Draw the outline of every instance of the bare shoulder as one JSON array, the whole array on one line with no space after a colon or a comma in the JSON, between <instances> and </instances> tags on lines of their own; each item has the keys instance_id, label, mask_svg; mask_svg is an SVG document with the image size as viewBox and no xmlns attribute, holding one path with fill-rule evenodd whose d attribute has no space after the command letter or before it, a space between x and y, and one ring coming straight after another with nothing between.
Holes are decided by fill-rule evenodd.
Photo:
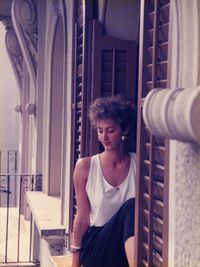
<instances>
[{"instance_id":1,"label":"bare shoulder","mask_svg":"<svg viewBox=\"0 0 200 267\"><path fill-rule=\"evenodd\" d=\"M86 169L84 168L88 169L90 167L91 157L86 157L78 159L77 163L76 164L77 167L79 168L83 168Z\"/></svg>"},{"instance_id":2,"label":"bare shoulder","mask_svg":"<svg viewBox=\"0 0 200 267\"><path fill-rule=\"evenodd\" d=\"M75 169L74 172L74 180L76 181L83 180L81 181L86 181L88 176L90 167L91 157L83 157L85 158L80 158L76 163Z\"/></svg>"}]
</instances>

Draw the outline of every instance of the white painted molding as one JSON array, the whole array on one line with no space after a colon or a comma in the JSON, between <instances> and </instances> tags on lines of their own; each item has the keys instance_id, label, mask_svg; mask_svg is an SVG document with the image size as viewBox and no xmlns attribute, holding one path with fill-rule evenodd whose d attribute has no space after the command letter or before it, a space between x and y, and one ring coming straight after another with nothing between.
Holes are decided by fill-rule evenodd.
<instances>
[{"instance_id":1,"label":"white painted molding","mask_svg":"<svg viewBox=\"0 0 200 267\"><path fill-rule=\"evenodd\" d=\"M184 142L195 142L200 143L200 125L198 122L200 114L200 86L193 88L188 88L166 89L157 88L150 91L147 95L144 102L143 109L143 116L145 124L152 134L158 137L174 139Z\"/></svg>"},{"instance_id":2,"label":"white painted molding","mask_svg":"<svg viewBox=\"0 0 200 267\"><path fill-rule=\"evenodd\" d=\"M36 113L36 105L33 103L27 103L25 109L29 115L35 115Z\"/></svg>"},{"instance_id":3,"label":"white painted molding","mask_svg":"<svg viewBox=\"0 0 200 267\"><path fill-rule=\"evenodd\" d=\"M199 175L194 176L199 172L199 150L198 145L191 143L180 143L170 138L169 159L169 229L168 256L168 266L172 267L183 266L194 266L200 261L199 250L200 252L199 233L196 229L199 229L199 207L197 204L199 200ZM170 2L170 22L169 27L170 31L169 50L169 64L168 73L169 83L171 88L194 88L200 85L200 8L200 0L187 1L175 0ZM195 121L197 128L199 124L199 115ZM181 104L182 113L185 111L184 104ZM189 212L184 211L186 206ZM196 92L189 91L191 94Z\"/></svg>"},{"instance_id":4,"label":"white painted molding","mask_svg":"<svg viewBox=\"0 0 200 267\"><path fill-rule=\"evenodd\" d=\"M22 105L19 104L15 106L14 109L17 113L22 113L23 109L22 111Z\"/></svg>"}]
</instances>

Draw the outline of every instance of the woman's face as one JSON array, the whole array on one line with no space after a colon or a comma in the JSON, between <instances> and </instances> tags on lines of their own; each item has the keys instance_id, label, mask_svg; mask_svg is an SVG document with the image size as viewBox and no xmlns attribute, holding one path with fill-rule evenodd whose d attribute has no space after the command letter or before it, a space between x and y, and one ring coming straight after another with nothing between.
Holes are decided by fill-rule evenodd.
<instances>
[{"instance_id":1,"label":"woman's face","mask_svg":"<svg viewBox=\"0 0 200 267\"><path fill-rule=\"evenodd\" d=\"M108 119L106 120L98 120L97 123L97 132L99 141L101 142L104 147L105 150L112 150L118 148L122 143L122 135L124 134L119 124L113 121L113 120Z\"/></svg>"}]
</instances>

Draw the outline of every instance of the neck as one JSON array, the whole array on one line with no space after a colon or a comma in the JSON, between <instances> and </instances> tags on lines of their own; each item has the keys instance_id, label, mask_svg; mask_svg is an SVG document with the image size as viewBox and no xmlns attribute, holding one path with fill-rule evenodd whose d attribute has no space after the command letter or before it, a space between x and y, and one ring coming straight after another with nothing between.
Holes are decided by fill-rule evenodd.
<instances>
[{"instance_id":1,"label":"neck","mask_svg":"<svg viewBox=\"0 0 200 267\"><path fill-rule=\"evenodd\" d=\"M104 158L105 159L106 157L106 161L107 161L114 164L122 161L128 154L128 153L124 148L122 149L111 151L105 150L102 154L102 155Z\"/></svg>"}]
</instances>

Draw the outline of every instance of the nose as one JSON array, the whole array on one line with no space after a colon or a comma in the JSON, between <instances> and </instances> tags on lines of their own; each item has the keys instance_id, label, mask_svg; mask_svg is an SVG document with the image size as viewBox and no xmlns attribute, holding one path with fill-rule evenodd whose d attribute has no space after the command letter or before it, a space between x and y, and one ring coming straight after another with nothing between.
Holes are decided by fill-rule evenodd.
<instances>
[{"instance_id":1,"label":"nose","mask_svg":"<svg viewBox=\"0 0 200 267\"><path fill-rule=\"evenodd\" d=\"M102 138L104 141L108 140L108 135L106 131L105 130L102 134Z\"/></svg>"}]
</instances>

